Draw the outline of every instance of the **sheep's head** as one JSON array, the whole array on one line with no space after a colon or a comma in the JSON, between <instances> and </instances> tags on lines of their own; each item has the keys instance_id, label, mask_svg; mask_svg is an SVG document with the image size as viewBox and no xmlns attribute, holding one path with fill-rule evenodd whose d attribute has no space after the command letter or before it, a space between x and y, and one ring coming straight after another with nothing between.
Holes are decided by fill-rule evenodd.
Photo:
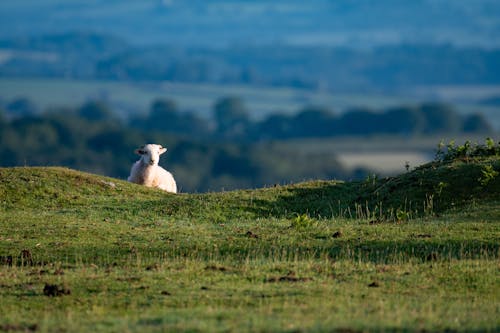
<instances>
[{"instance_id":1,"label":"sheep's head","mask_svg":"<svg viewBox=\"0 0 500 333\"><path fill-rule=\"evenodd\" d=\"M168 150L160 145L154 144L147 144L135 150L137 154L141 155L141 158L145 164L154 165L158 165L159 160L161 154L165 153Z\"/></svg>"}]
</instances>

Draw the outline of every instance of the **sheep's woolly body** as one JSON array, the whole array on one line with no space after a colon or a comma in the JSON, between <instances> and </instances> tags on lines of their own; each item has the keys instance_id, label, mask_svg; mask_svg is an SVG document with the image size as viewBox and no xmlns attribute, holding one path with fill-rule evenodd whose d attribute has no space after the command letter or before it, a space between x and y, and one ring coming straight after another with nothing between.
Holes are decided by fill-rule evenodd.
<instances>
[{"instance_id":1,"label":"sheep's woolly body","mask_svg":"<svg viewBox=\"0 0 500 333\"><path fill-rule=\"evenodd\" d=\"M152 164L146 163L144 157L140 157L142 158L134 163L131 169L131 173L129 177L128 176L128 181L149 187L153 187L161 189L168 192L177 193L177 188L176 183L171 173L159 166L157 160Z\"/></svg>"}]
</instances>

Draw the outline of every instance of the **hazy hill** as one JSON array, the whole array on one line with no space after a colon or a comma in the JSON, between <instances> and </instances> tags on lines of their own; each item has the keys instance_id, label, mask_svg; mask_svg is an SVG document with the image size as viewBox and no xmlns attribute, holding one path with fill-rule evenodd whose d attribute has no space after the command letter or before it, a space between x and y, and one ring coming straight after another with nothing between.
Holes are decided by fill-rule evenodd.
<instances>
[{"instance_id":1,"label":"hazy hill","mask_svg":"<svg viewBox=\"0 0 500 333\"><path fill-rule=\"evenodd\" d=\"M267 86L283 86L327 91L344 92L359 91L409 93L416 87L435 85L498 85L500 81L500 49L483 49L476 47L458 47L447 44L436 45L426 44L379 46L369 50L349 47L269 45L242 45L234 47L214 48L214 45L194 48L165 43L154 46L135 46L116 36L87 32L71 32L50 35L14 37L0 40L0 77L39 77L139 81L165 81L195 83L236 84Z\"/></svg>"},{"instance_id":2,"label":"hazy hill","mask_svg":"<svg viewBox=\"0 0 500 333\"><path fill-rule=\"evenodd\" d=\"M119 1L5 0L0 5L0 76L93 78L119 80L164 80L182 82L206 82L228 84L276 85L339 91L383 91L399 89L407 91L414 85L493 85L499 83L499 69L500 27L496 13L500 12L500 3L492 0L442 0L394 1L348 0L276 1L180 0Z\"/></svg>"},{"instance_id":3,"label":"hazy hill","mask_svg":"<svg viewBox=\"0 0 500 333\"><path fill-rule=\"evenodd\" d=\"M265 44L277 42L304 45L344 45L362 47L384 44L415 43L439 43L446 41L454 44L492 47L500 45L500 27L497 23L500 4L493 0L444 0L436 1L428 0L408 1L386 0L377 1L365 0L344 0L336 1L322 0L302 1L298 0L258 1L199 0L181 1L177 0L119 1L97 0L93 1L77 0L4 0L0 5L0 38L15 36L52 33L73 30L93 30L130 38L134 43L143 44L153 43L185 45L226 46L232 44Z\"/></svg>"}]
</instances>

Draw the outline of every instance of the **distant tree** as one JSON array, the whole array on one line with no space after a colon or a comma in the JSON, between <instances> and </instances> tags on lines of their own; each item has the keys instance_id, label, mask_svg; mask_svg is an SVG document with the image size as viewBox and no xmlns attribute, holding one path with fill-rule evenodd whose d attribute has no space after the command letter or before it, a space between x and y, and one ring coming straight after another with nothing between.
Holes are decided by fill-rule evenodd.
<instances>
[{"instance_id":1,"label":"distant tree","mask_svg":"<svg viewBox=\"0 0 500 333\"><path fill-rule=\"evenodd\" d=\"M95 134L95 132L99 130L99 127L104 127L109 130L110 124L101 125L99 121L90 121L81 117L79 114L79 109L63 108L54 108L56 109L51 109L44 113L43 116L56 130L59 138L59 146L72 149L78 149L87 143L82 139Z\"/></svg>"},{"instance_id":2,"label":"distant tree","mask_svg":"<svg viewBox=\"0 0 500 333\"><path fill-rule=\"evenodd\" d=\"M92 101L85 104L80 108L78 113L81 118L91 121L105 121L116 120L115 116L107 104L103 102L97 101Z\"/></svg>"},{"instance_id":3,"label":"distant tree","mask_svg":"<svg viewBox=\"0 0 500 333\"><path fill-rule=\"evenodd\" d=\"M347 112L343 114L339 120L337 133L340 135L368 135L378 133L380 132L381 119L380 115L370 110L364 109L356 109Z\"/></svg>"},{"instance_id":4,"label":"distant tree","mask_svg":"<svg viewBox=\"0 0 500 333\"><path fill-rule=\"evenodd\" d=\"M179 119L179 113L177 105L174 100L168 99L163 99L159 100L155 100L152 104L150 114L148 119L148 123L150 128L164 129L174 127L177 123Z\"/></svg>"},{"instance_id":5,"label":"distant tree","mask_svg":"<svg viewBox=\"0 0 500 333\"><path fill-rule=\"evenodd\" d=\"M334 121L335 119L331 111L323 108L309 107L297 114L293 119L293 129L297 137L326 137L335 135L335 125Z\"/></svg>"},{"instance_id":6,"label":"distant tree","mask_svg":"<svg viewBox=\"0 0 500 333\"><path fill-rule=\"evenodd\" d=\"M241 71L240 80L242 83L249 84L255 84L260 82L263 80L260 74L257 69L251 66L249 66L244 68Z\"/></svg>"},{"instance_id":7,"label":"distant tree","mask_svg":"<svg viewBox=\"0 0 500 333\"><path fill-rule=\"evenodd\" d=\"M218 100L214 106L214 118L216 122L218 134L224 137L242 137L246 135L248 131L249 119L249 115L246 107L242 99L237 97L227 97Z\"/></svg>"},{"instance_id":8,"label":"distant tree","mask_svg":"<svg viewBox=\"0 0 500 333\"><path fill-rule=\"evenodd\" d=\"M238 149L222 149L215 154L212 164L212 170L211 174L216 177L223 176L223 175L237 177L241 177L253 179L256 177L258 170L257 166L255 166L247 151Z\"/></svg>"},{"instance_id":9,"label":"distant tree","mask_svg":"<svg viewBox=\"0 0 500 333\"><path fill-rule=\"evenodd\" d=\"M425 115L416 107L400 107L387 110L387 111L380 115L379 130L381 133L410 135L420 133L423 131L425 124Z\"/></svg>"},{"instance_id":10,"label":"distant tree","mask_svg":"<svg viewBox=\"0 0 500 333\"><path fill-rule=\"evenodd\" d=\"M281 114L272 114L257 124L254 135L255 139L285 139L289 138L296 137L296 133L294 131L295 126L293 123L293 119L289 115Z\"/></svg>"},{"instance_id":11,"label":"distant tree","mask_svg":"<svg viewBox=\"0 0 500 333\"><path fill-rule=\"evenodd\" d=\"M493 106L500 106L500 95L496 96L491 96L480 101L480 104L484 105Z\"/></svg>"},{"instance_id":12,"label":"distant tree","mask_svg":"<svg viewBox=\"0 0 500 333\"><path fill-rule=\"evenodd\" d=\"M5 111L1 108L0 109L0 129L6 125L7 123L7 119L5 115Z\"/></svg>"},{"instance_id":13,"label":"distant tree","mask_svg":"<svg viewBox=\"0 0 500 333\"><path fill-rule=\"evenodd\" d=\"M485 115L479 114L473 114L465 117L462 130L466 133L489 133L493 132L493 129L491 125L484 116Z\"/></svg>"},{"instance_id":14,"label":"distant tree","mask_svg":"<svg viewBox=\"0 0 500 333\"><path fill-rule=\"evenodd\" d=\"M423 104L420 109L425 118L425 124L424 133L454 133L458 132L462 130L462 119L460 115L450 106L445 104L435 103L429 104Z\"/></svg>"},{"instance_id":15,"label":"distant tree","mask_svg":"<svg viewBox=\"0 0 500 333\"><path fill-rule=\"evenodd\" d=\"M136 117L131 120L131 126L146 129L179 134L188 135L192 137L202 137L207 135L209 130L208 122L189 112L183 112L179 110L175 101L168 99L158 99L153 102L151 106L151 110L148 116L144 117Z\"/></svg>"},{"instance_id":16,"label":"distant tree","mask_svg":"<svg viewBox=\"0 0 500 333\"><path fill-rule=\"evenodd\" d=\"M36 106L32 101L27 98L21 97L23 98L18 98L7 104L6 109L8 112L14 116L18 117L32 115L36 114L38 112L38 108Z\"/></svg>"},{"instance_id":17,"label":"distant tree","mask_svg":"<svg viewBox=\"0 0 500 333\"><path fill-rule=\"evenodd\" d=\"M126 130L123 128L117 128L109 131L101 131L97 133L93 136L89 138L87 142L90 149L100 152L109 151L114 153L119 152L126 153L133 150L140 143L142 139L140 135L134 131Z\"/></svg>"}]
</instances>

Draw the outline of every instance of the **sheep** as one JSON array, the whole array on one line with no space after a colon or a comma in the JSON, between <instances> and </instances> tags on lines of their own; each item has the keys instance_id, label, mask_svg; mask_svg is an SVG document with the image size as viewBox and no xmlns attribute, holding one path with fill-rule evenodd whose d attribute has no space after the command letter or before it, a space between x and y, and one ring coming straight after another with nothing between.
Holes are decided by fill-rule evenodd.
<instances>
[{"instance_id":1,"label":"sheep","mask_svg":"<svg viewBox=\"0 0 500 333\"><path fill-rule=\"evenodd\" d=\"M135 150L135 153L142 157L132 165L130 176L128 177L128 181L134 183L150 187L154 187L172 193L177 193L177 186L172 174L158 165L161 154L165 153L167 149L157 144L147 144Z\"/></svg>"}]
</instances>

